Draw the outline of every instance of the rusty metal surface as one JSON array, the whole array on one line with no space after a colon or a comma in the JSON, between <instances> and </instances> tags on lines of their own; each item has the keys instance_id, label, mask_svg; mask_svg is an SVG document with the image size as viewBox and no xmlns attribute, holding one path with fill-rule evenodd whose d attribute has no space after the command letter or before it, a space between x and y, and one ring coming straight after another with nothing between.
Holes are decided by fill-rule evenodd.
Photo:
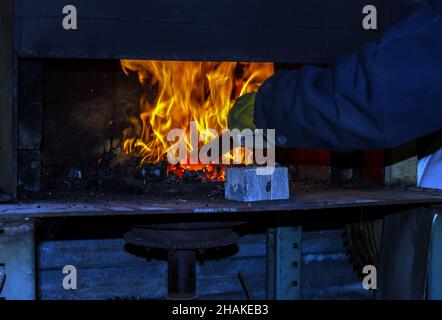
<instances>
[{"instance_id":1,"label":"rusty metal surface","mask_svg":"<svg viewBox=\"0 0 442 320\"><path fill-rule=\"evenodd\" d=\"M80 216L125 215L168 214L213 213L266 212L276 211L295 214L307 210L313 210L337 208L350 208L397 205L434 204L442 204L442 191L437 190L410 188L338 188L330 186L297 186L292 193L292 199L282 201L269 201L253 203L243 203L225 200L222 194L208 195L195 192L188 192L172 196L143 194L134 196L108 195L90 197L86 196L70 195L69 197L57 198L47 200L15 202L0 204L0 218L47 217Z\"/></svg>"}]
</instances>

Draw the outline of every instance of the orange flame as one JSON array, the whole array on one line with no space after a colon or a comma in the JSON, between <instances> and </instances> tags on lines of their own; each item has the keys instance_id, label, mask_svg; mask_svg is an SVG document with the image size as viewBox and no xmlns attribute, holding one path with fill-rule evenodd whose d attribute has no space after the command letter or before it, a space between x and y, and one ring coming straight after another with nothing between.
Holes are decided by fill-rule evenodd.
<instances>
[{"instance_id":1,"label":"orange flame","mask_svg":"<svg viewBox=\"0 0 442 320\"><path fill-rule=\"evenodd\" d=\"M273 63L204 62L162 61L140 60L122 60L121 64L125 73L138 72L139 82L150 89L141 97L139 117L134 117L130 119L132 127L124 131L124 150L126 154L141 158L141 164L148 163L155 163L164 160L168 151L174 143L166 140L170 129L180 129L187 133L191 122L195 121L199 133L204 139L203 145L213 138L207 135L208 129L213 129L219 133L227 127L227 115L234 102L239 96L251 92L255 92L264 81L274 73ZM188 153L192 151L188 142ZM154 96L148 91L157 93Z\"/></svg>"}]
</instances>

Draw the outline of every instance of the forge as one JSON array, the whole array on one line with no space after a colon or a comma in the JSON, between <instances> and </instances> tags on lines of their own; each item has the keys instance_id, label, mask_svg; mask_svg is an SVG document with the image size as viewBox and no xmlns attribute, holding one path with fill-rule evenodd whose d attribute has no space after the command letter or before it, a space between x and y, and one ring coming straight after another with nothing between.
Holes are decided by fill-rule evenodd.
<instances>
[{"instance_id":1,"label":"forge","mask_svg":"<svg viewBox=\"0 0 442 320\"><path fill-rule=\"evenodd\" d=\"M215 183L224 181L226 166L246 164L246 153L242 147L228 148L225 154L211 155L219 148L207 149L208 142L217 137L227 128L227 114L236 98L246 93L256 91L260 84L275 72L273 63L195 62L175 61L121 60L120 65L111 61L88 63L73 62L48 66L45 77L45 102L42 143L44 147L41 164L41 176L19 174L19 180L23 191L38 192L42 190L53 192L57 190L104 192L141 193L153 183L162 182L177 186L181 183ZM27 133L29 137L35 137L36 133Z\"/></svg>"},{"instance_id":2,"label":"forge","mask_svg":"<svg viewBox=\"0 0 442 320\"><path fill-rule=\"evenodd\" d=\"M287 0L261 1L162 1L128 0L101 1L76 0L69 3L77 8L77 30L64 30L63 0L3 0L0 5L2 45L0 51L2 90L0 104L0 230L5 225L21 248L29 270L35 271L33 241L19 241L24 237L33 239L34 223L62 219L121 219L129 226L120 236L130 245L167 252L168 272L168 298L194 298L198 296L195 260L207 250L235 245L239 238L236 227L259 221L266 230L265 294L268 299L299 299L301 295L301 236L303 224L326 224L333 220L345 225L365 220L372 222L400 214L411 219L417 214L428 216L440 211L441 191L416 189L418 149L416 142L397 150L361 151L345 154L321 150L276 150L276 161L283 166L283 179L265 180L260 190L256 180L246 181L246 187L268 192L278 186L281 195L272 195L259 202L224 183L227 169L249 170L254 163L242 146L235 146L217 156L218 163L201 163L198 152L227 127L227 115L236 98L259 89L262 83L276 72L296 69L308 64L326 67L366 42L377 40L386 29L416 7L416 2L378 0L370 1L378 10L378 30L361 29L363 1L291 1ZM424 254L417 257L409 276L417 285L402 292L409 296L422 298L426 283L421 271L426 267ZM20 293L6 287L9 298L37 298L35 273L27 272L32 278ZM368 250L364 245L356 260L365 262L365 251L376 252L375 231L370 226ZM381 297L396 297L403 294L392 289L386 276ZM418 246L428 246L431 232L427 218ZM394 219L383 226L397 231L405 226ZM185 154L185 161L171 163L168 154ZM386 250L378 264L385 267L389 257ZM19 272L24 269L9 267L7 272ZM192 140L192 130L196 130L199 138ZM27 225L24 233L15 224ZM353 240L364 238L353 231ZM15 260L8 255L5 259L13 265ZM182 141L183 150L173 143Z\"/></svg>"},{"instance_id":3,"label":"forge","mask_svg":"<svg viewBox=\"0 0 442 320\"><path fill-rule=\"evenodd\" d=\"M237 165L251 163L244 150L231 150L220 155L222 164L202 164L194 160L196 149L203 147L218 133L227 128L227 114L236 98L246 93L256 92L261 84L276 72L298 68L305 64L327 65L367 41L376 40L387 27L414 7L408 5L380 1L375 4L380 12L377 31L360 28L361 20L351 13L361 11L362 2L353 4L348 10L339 10L337 4L310 3L279 1L269 6L256 6L250 1L208 5L199 2L195 7L170 0L161 5L133 0L123 7L117 0L111 4L90 6L81 1L75 4L76 28L67 30L63 25L66 14L62 0L55 4L9 1L2 9L7 20L4 31L11 39L11 47L4 50L14 62L4 75L17 90L8 97L11 107L2 109L2 129L10 128L8 134L3 134L2 152L6 155L0 186L2 192L15 198L57 198L58 194L77 193L98 195L109 193L124 195L142 194L158 182L177 188L189 188L181 185L203 183L212 185L214 193L223 188L226 166L223 161L227 158ZM360 181L383 184L383 154L343 156L326 151L294 150L277 150L277 160L289 168L290 181L329 182L333 180L352 180L351 167L369 167L370 173L361 170ZM182 139L187 159L171 165L167 155L177 147L168 136L175 130L181 130L173 139ZM191 126L193 122L199 136L196 142L192 141ZM319 8L323 14L307 14Z\"/></svg>"}]
</instances>

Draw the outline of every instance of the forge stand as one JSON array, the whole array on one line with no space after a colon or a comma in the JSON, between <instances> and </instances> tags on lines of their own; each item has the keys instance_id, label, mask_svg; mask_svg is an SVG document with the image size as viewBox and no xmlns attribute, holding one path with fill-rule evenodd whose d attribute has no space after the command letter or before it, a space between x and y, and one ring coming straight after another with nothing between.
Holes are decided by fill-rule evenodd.
<instances>
[{"instance_id":1,"label":"forge stand","mask_svg":"<svg viewBox=\"0 0 442 320\"><path fill-rule=\"evenodd\" d=\"M66 200L0 204L0 218L3 222L14 220L13 227L4 227L5 232L0 233L0 264L6 272L3 297L30 299L35 298L35 269L32 218L54 218L78 216L107 218L113 216L119 216L128 219L156 217L167 217L183 221L177 224L167 224L133 228L125 237L126 242L147 248L160 248L168 251L169 273L169 298L191 298L195 296L195 252L201 249L226 246L235 243L239 237L230 229L241 221L263 220L268 226L266 274L267 282L267 299L301 299L302 279L301 264L302 227L313 220L322 219L355 221L354 217L368 219L383 218L384 224L377 274L378 280L375 298L380 299L440 299L442 284L439 272L441 267L440 254L442 230L440 220L442 192L409 188L379 188L358 190L337 188L319 188L315 192L295 191L295 198L290 200L258 203L239 203L218 199L209 203L194 199L178 205L165 199L160 203L146 199L128 199L124 201L97 200L81 203L70 203ZM22 288L23 284L28 289L11 292L8 288ZM16 248L10 255L6 249ZM213 216L211 223L203 222Z\"/></svg>"}]
</instances>

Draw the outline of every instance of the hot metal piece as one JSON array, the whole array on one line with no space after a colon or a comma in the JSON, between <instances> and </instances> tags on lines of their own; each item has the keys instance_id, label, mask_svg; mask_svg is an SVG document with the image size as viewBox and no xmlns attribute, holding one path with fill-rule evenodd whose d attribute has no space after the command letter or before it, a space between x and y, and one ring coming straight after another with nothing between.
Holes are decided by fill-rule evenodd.
<instances>
[{"instance_id":1,"label":"hot metal piece","mask_svg":"<svg viewBox=\"0 0 442 320\"><path fill-rule=\"evenodd\" d=\"M225 195L225 199L246 202L251 202L269 200L280 200L289 199L290 194L289 190L288 173L288 169L284 167L275 167L273 173L265 175L258 174L257 167L235 167L226 169Z\"/></svg>"}]
</instances>

